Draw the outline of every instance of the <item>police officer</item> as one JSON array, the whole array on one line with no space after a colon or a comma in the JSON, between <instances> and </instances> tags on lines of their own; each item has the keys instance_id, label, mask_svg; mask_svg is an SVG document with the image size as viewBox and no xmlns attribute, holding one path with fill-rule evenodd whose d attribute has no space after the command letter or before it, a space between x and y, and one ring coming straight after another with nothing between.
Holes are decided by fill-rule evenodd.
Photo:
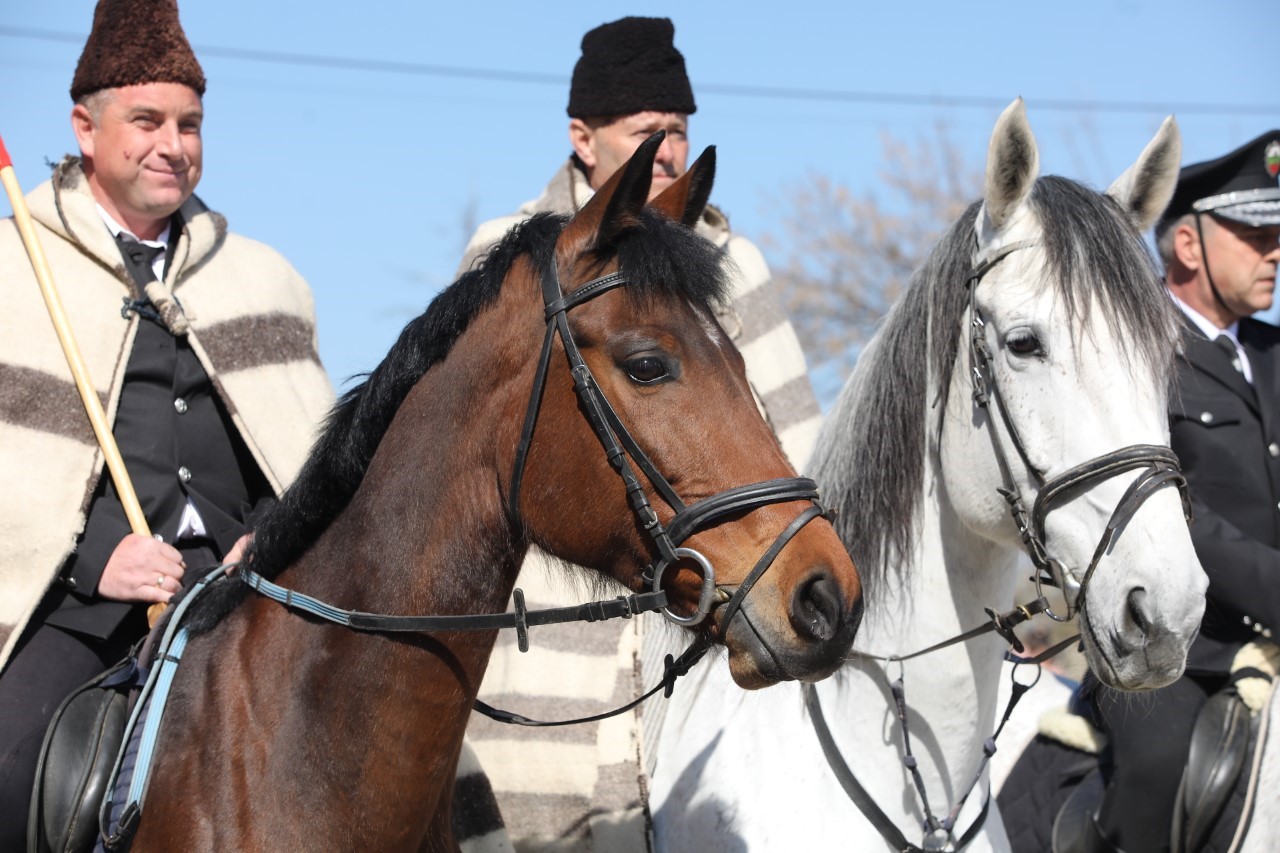
<instances>
[{"instance_id":1,"label":"police officer","mask_svg":"<svg viewBox=\"0 0 1280 853\"><path fill-rule=\"evenodd\" d=\"M1140 699L1101 689L1094 701L1111 743L1113 769L1096 824L1101 847L1135 853L1169 849L1172 814L1194 720L1208 698L1228 684L1236 655L1245 644L1280 628L1280 329L1251 318L1272 305L1280 252L1280 130L1271 130L1219 159L1184 167L1172 202L1156 228L1157 247L1165 268L1165 283L1183 318L1183 352L1177 363L1176 391L1171 398L1171 446L1179 457L1189 483L1195 517L1190 533L1210 582L1200 635L1190 650L1186 675L1172 685Z\"/></svg>"}]
</instances>

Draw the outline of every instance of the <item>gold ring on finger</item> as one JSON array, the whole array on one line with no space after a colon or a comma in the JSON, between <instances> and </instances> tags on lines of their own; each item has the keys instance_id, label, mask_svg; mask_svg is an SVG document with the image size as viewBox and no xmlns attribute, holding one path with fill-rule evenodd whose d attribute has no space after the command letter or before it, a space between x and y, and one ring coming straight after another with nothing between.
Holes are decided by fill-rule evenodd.
<instances>
[{"instance_id":1,"label":"gold ring on finger","mask_svg":"<svg viewBox=\"0 0 1280 853\"><path fill-rule=\"evenodd\" d=\"M156 582L156 586L159 588L163 586L165 576L161 574L162 575L158 575Z\"/></svg>"}]
</instances>

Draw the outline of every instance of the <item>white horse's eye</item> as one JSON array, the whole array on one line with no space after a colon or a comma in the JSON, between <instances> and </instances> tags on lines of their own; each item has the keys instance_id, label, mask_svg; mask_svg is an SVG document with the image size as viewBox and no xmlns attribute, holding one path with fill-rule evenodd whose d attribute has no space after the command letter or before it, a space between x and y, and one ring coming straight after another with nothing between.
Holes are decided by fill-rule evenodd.
<instances>
[{"instance_id":1,"label":"white horse's eye","mask_svg":"<svg viewBox=\"0 0 1280 853\"><path fill-rule=\"evenodd\" d=\"M1018 330L1011 333L1006 339L1006 346L1014 355L1024 356L1043 355L1044 351L1040 341L1034 334L1027 330Z\"/></svg>"}]
</instances>

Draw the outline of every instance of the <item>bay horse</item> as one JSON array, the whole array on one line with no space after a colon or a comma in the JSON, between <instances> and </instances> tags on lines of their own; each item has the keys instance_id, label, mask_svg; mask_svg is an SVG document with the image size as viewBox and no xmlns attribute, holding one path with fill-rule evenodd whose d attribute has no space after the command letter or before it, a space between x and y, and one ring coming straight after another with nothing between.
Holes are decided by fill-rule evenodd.
<instances>
[{"instance_id":1,"label":"bay horse","mask_svg":"<svg viewBox=\"0 0 1280 853\"><path fill-rule=\"evenodd\" d=\"M804 849L905 850L1007 849L1006 833L984 782L997 722L997 682L1014 623L1048 606L1059 619L1076 615L1090 669L1105 683L1128 690L1154 689L1179 677L1203 610L1207 580L1191 545L1183 481L1168 443L1167 403L1178 335L1178 318L1141 236L1167 205L1176 181L1181 141L1169 118L1132 167L1103 194L1061 177L1039 177L1037 147L1020 98L999 117L988 148L984 192L940 240L861 358L820 436L810 470L835 509L837 530L858 564L872 600L850 661L833 679L804 688L788 685L742 697L719 694L719 673L705 669L669 706L652 787L658 849L712 851ZM1036 571L1064 589L1006 614L1030 551ZM712 784L750 775L750 785Z\"/></svg>"},{"instance_id":2,"label":"bay horse","mask_svg":"<svg viewBox=\"0 0 1280 853\"><path fill-rule=\"evenodd\" d=\"M253 572L343 609L409 614L483 614L505 610L523 554L531 544L639 592L654 564L669 563L652 533L664 529L707 561L682 553L661 584L679 621L706 607L703 580L714 570L713 610L697 629L701 637L727 645L731 676L743 687L822 677L837 669L851 644L861 613L860 579L833 529L807 498L750 498L762 481L794 482L794 472L755 406L737 353L709 310L723 292L719 254L690 229L707 202L714 173L713 149L647 207L653 160L663 135L655 133L575 217L537 216L510 232L479 267L448 287L402 334L380 366L337 404L298 479L260 524L246 560ZM190 640L160 734L158 754L133 850L453 850L449 806L464 730L496 635L495 631L389 635L346 630L239 590L228 599L196 603ZM683 500L696 510L719 501L719 510L689 522L669 504ZM771 567L755 561L785 545ZM648 476L619 477L636 465Z\"/></svg>"}]
</instances>

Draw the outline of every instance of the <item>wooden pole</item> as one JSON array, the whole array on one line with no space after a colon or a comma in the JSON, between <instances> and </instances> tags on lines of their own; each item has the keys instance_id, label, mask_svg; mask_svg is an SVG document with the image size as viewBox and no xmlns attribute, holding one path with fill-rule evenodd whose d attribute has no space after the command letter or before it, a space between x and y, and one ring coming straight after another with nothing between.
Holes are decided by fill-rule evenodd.
<instances>
[{"instance_id":1,"label":"wooden pole","mask_svg":"<svg viewBox=\"0 0 1280 853\"><path fill-rule=\"evenodd\" d=\"M124 510L125 514L134 533L149 537L151 533L88 371L53 281L52 272L44 253L7 151L0 136L0 177L12 208L15 222L27 252L52 322ZM166 605L154 604L148 610L148 619L153 625Z\"/></svg>"}]
</instances>

